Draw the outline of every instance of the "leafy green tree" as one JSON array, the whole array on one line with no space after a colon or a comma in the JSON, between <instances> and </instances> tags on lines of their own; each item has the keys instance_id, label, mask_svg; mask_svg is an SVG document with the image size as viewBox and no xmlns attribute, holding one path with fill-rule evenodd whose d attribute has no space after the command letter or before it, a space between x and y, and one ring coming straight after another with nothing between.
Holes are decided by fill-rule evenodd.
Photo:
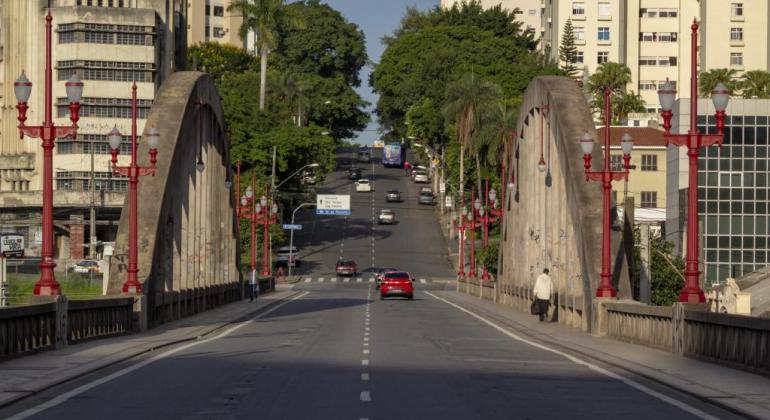
<instances>
[{"instance_id":1,"label":"leafy green tree","mask_svg":"<svg viewBox=\"0 0 770 420\"><path fill-rule=\"evenodd\" d=\"M447 104L445 108L445 115L447 119L454 122L456 137L461 147L460 158L460 178L459 187L461 195L464 189L464 158L465 152L470 150L473 136L480 125L480 109L487 104L500 98L502 94L500 87L471 73L449 85L447 89ZM481 182L479 178L478 183L479 190Z\"/></svg>"},{"instance_id":2,"label":"leafy green tree","mask_svg":"<svg viewBox=\"0 0 770 420\"><path fill-rule=\"evenodd\" d=\"M640 112L644 112L646 109L646 104L641 96L633 91L628 92L623 92L613 95L612 103L614 123L623 124L627 121L629 113Z\"/></svg>"},{"instance_id":3,"label":"leafy green tree","mask_svg":"<svg viewBox=\"0 0 770 420\"><path fill-rule=\"evenodd\" d=\"M565 24L562 35L561 44L559 47L559 55L560 59L563 63L561 67L568 77L575 78L578 76L578 69L576 65L577 61L577 49L575 45L575 39L574 28L570 19L568 19Z\"/></svg>"},{"instance_id":4,"label":"leafy green tree","mask_svg":"<svg viewBox=\"0 0 770 420\"><path fill-rule=\"evenodd\" d=\"M407 135L426 142L432 147L436 148L444 145L446 138L444 131L444 117L432 98L423 98L423 100L411 106L407 112L406 118L408 125Z\"/></svg>"},{"instance_id":5,"label":"leafy green tree","mask_svg":"<svg viewBox=\"0 0 770 420\"><path fill-rule=\"evenodd\" d=\"M738 86L741 91L744 98L755 98L766 99L770 98L770 72L762 70L752 70L744 73L739 81Z\"/></svg>"},{"instance_id":6,"label":"leafy green tree","mask_svg":"<svg viewBox=\"0 0 770 420\"><path fill-rule=\"evenodd\" d=\"M711 92L718 83L723 83L734 95L738 90L738 82L736 70L732 69L720 68L722 69L712 69L708 71L700 73L698 80L698 89L701 97L709 97Z\"/></svg>"},{"instance_id":7,"label":"leafy green tree","mask_svg":"<svg viewBox=\"0 0 770 420\"><path fill-rule=\"evenodd\" d=\"M623 98L618 96L625 93L627 84L631 82L631 71L626 65L621 63L608 62L600 65L595 73L589 77L586 88L593 98L591 105L593 111L600 116L600 120L604 121L604 92L606 88L610 89L612 97L612 101L616 102L623 99L630 103L629 98ZM613 115L615 110L613 108Z\"/></svg>"},{"instance_id":8,"label":"leafy green tree","mask_svg":"<svg viewBox=\"0 0 770 420\"><path fill-rule=\"evenodd\" d=\"M217 84L226 73L240 73L251 70L255 70L257 67L256 57L245 49L236 46L214 42L203 42L192 46L188 49L187 56L188 68L203 71L210 74Z\"/></svg>"},{"instance_id":9,"label":"leafy green tree","mask_svg":"<svg viewBox=\"0 0 770 420\"><path fill-rule=\"evenodd\" d=\"M295 74L284 72L276 76L272 84L274 91L286 105L288 110L292 115L292 119L298 127L303 125L304 110L308 107L309 101L307 94L307 89L304 83Z\"/></svg>"},{"instance_id":10,"label":"leafy green tree","mask_svg":"<svg viewBox=\"0 0 770 420\"><path fill-rule=\"evenodd\" d=\"M304 26L303 22L298 18L287 13L284 0L236 0L228 6L227 11L238 13L242 17L243 21L239 29L239 35L245 41L250 32L254 32L257 36L260 59L260 76L259 109L264 111L266 93L268 56L277 42L276 32L278 25L284 22L290 22L299 27Z\"/></svg>"}]
</instances>

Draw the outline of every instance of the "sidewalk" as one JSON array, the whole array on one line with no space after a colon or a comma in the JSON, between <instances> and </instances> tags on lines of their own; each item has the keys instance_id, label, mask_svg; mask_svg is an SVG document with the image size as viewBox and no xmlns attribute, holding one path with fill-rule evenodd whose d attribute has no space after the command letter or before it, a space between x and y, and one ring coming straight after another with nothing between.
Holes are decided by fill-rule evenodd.
<instances>
[{"instance_id":1,"label":"sidewalk","mask_svg":"<svg viewBox=\"0 0 770 420\"><path fill-rule=\"evenodd\" d=\"M704 361L674 355L664 351L605 338L596 337L571 327L556 323L540 323L536 317L517 311L510 307L497 304L462 293L445 291L434 293L456 304L473 311L540 343L559 348L584 359L594 359L641 376L664 384L731 411L758 418L770 418L770 378Z\"/></svg>"},{"instance_id":2,"label":"sidewalk","mask_svg":"<svg viewBox=\"0 0 770 420\"><path fill-rule=\"evenodd\" d=\"M37 353L0 363L0 408L9 405L16 401L35 394L44 390L157 349L183 342L196 340L267 307L272 306L296 293L288 290L279 291L259 297L256 303L245 300L239 301L149 330L142 333L97 340L69 346L64 349Z\"/></svg>"}]
</instances>

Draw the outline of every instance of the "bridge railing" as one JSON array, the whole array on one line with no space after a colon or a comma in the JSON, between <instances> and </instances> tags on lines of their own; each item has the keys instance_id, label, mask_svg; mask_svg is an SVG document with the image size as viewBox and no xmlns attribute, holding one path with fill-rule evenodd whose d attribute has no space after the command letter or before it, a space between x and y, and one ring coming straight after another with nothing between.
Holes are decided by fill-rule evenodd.
<instances>
[{"instance_id":1,"label":"bridge railing","mask_svg":"<svg viewBox=\"0 0 770 420\"><path fill-rule=\"evenodd\" d=\"M657 348L677 354L713 361L765 374L770 374L770 319L728 314L706 312L702 308L686 304L676 303L670 307L647 306L636 302L617 302L597 301L596 334L619 340Z\"/></svg>"},{"instance_id":2,"label":"bridge railing","mask_svg":"<svg viewBox=\"0 0 770 420\"><path fill-rule=\"evenodd\" d=\"M15 355L45 349L56 345L57 337L57 302L50 303L0 308L0 360Z\"/></svg>"}]
</instances>

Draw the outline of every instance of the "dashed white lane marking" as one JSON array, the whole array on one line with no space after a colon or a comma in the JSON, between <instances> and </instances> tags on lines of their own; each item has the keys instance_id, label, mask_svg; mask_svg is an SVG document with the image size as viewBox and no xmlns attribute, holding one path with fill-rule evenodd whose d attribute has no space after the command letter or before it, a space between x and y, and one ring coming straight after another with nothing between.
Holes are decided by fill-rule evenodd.
<instances>
[{"instance_id":1,"label":"dashed white lane marking","mask_svg":"<svg viewBox=\"0 0 770 420\"><path fill-rule=\"evenodd\" d=\"M369 381L370 377L368 373L362 373L361 376L361 380L364 381Z\"/></svg>"},{"instance_id":2,"label":"dashed white lane marking","mask_svg":"<svg viewBox=\"0 0 770 420\"><path fill-rule=\"evenodd\" d=\"M305 283L310 283L312 280L312 278L306 278L305 281Z\"/></svg>"},{"instance_id":3,"label":"dashed white lane marking","mask_svg":"<svg viewBox=\"0 0 770 420\"><path fill-rule=\"evenodd\" d=\"M336 283L337 282L337 278L335 277L334 277L329 280L333 283Z\"/></svg>"},{"instance_id":4,"label":"dashed white lane marking","mask_svg":"<svg viewBox=\"0 0 770 420\"><path fill-rule=\"evenodd\" d=\"M359 283L363 282L362 281L362 278L357 278L356 282Z\"/></svg>"},{"instance_id":5,"label":"dashed white lane marking","mask_svg":"<svg viewBox=\"0 0 770 420\"><path fill-rule=\"evenodd\" d=\"M372 278L370 278L369 281L369 283L374 283L374 279Z\"/></svg>"},{"instance_id":6,"label":"dashed white lane marking","mask_svg":"<svg viewBox=\"0 0 770 420\"><path fill-rule=\"evenodd\" d=\"M367 349L364 349L362 353L364 354L368 354L371 352Z\"/></svg>"},{"instance_id":7,"label":"dashed white lane marking","mask_svg":"<svg viewBox=\"0 0 770 420\"><path fill-rule=\"evenodd\" d=\"M365 336L369 336L371 334L369 332L365 332L364 334Z\"/></svg>"},{"instance_id":8,"label":"dashed white lane marking","mask_svg":"<svg viewBox=\"0 0 770 420\"><path fill-rule=\"evenodd\" d=\"M245 326L251 324L277 310L287 304L306 296L310 292L303 292L245 321L236 324L230 328L215 336L209 338L197 340L162 353L108 375L65 392L41 404L26 410L6 419L9 420L22 420L37 414L66 402L72 398L99 386L121 377L155 362L196 346L207 343L226 337Z\"/></svg>"},{"instance_id":9,"label":"dashed white lane marking","mask_svg":"<svg viewBox=\"0 0 770 420\"><path fill-rule=\"evenodd\" d=\"M320 283L323 283L325 280L326 279L322 277L318 279L319 284Z\"/></svg>"},{"instance_id":10,"label":"dashed white lane marking","mask_svg":"<svg viewBox=\"0 0 770 420\"><path fill-rule=\"evenodd\" d=\"M369 364L369 360L367 359L363 359L362 362L362 366L368 366Z\"/></svg>"},{"instance_id":11,"label":"dashed white lane marking","mask_svg":"<svg viewBox=\"0 0 770 420\"><path fill-rule=\"evenodd\" d=\"M368 342L369 340L368 336L367 338L366 336L364 339L364 342Z\"/></svg>"},{"instance_id":12,"label":"dashed white lane marking","mask_svg":"<svg viewBox=\"0 0 770 420\"><path fill-rule=\"evenodd\" d=\"M364 402L369 402L371 401L371 397L369 391L361 391L360 398L361 401Z\"/></svg>"},{"instance_id":13,"label":"dashed white lane marking","mask_svg":"<svg viewBox=\"0 0 770 420\"><path fill-rule=\"evenodd\" d=\"M365 347L367 347L370 345L368 344L370 343L367 342L363 343L364 348Z\"/></svg>"},{"instance_id":14,"label":"dashed white lane marking","mask_svg":"<svg viewBox=\"0 0 770 420\"><path fill-rule=\"evenodd\" d=\"M694 407L649 388L633 380L620 375L561 351L546 346L542 344L525 339L503 327L475 313L430 292L425 292L430 296L451 306L473 317L497 330L507 336L513 339L543 350L559 355L576 364L584 366L589 369L624 383L630 387L647 394L682 410L700 418L710 420L717 420L717 418Z\"/></svg>"},{"instance_id":15,"label":"dashed white lane marking","mask_svg":"<svg viewBox=\"0 0 770 420\"><path fill-rule=\"evenodd\" d=\"M343 281L344 283L348 283L350 280L349 278L345 278Z\"/></svg>"},{"instance_id":16,"label":"dashed white lane marking","mask_svg":"<svg viewBox=\"0 0 770 420\"><path fill-rule=\"evenodd\" d=\"M426 283L426 279L423 278L418 281L422 284L425 284Z\"/></svg>"},{"instance_id":17,"label":"dashed white lane marking","mask_svg":"<svg viewBox=\"0 0 770 420\"><path fill-rule=\"evenodd\" d=\"M370 331L370 328L369 327L365 327L366 332L367 331Z\"/></svg>"}]
</instances>

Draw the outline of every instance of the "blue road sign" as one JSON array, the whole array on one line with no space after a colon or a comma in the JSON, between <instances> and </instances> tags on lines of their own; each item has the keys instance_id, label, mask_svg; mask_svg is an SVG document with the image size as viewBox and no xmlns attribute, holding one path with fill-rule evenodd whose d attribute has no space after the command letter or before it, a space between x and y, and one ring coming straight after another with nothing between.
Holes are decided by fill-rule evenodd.
<instances>
[{"instance_id":1,"label":"blue road sign","mask_svg":"<svg viewBox=\"0 0 770 420\"><path fill-rule=\"evenodd\" d=\"M302 230L302 225L298 224L283 224L283 229L286 230Z\"/></svg>"},{"instance_id":2,"label":"blue road sign","mask_svg":"<svg viewBox=\"0 0 770 420\"><path fill-rule=\"evenodd\" d=\"M317 209L316 212L317 215L341 215L345 216L347 215L351 215L351 211L348 209Z\"/></svg>"}]
</instances>

